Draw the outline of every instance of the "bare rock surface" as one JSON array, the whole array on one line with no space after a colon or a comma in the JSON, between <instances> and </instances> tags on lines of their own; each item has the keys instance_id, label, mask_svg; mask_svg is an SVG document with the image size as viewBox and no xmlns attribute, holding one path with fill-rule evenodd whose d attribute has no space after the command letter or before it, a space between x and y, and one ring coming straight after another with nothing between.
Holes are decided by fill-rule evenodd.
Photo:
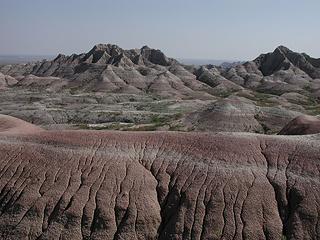
<instances>
[{"instance_id":1,"label":"bare rock surface","mask_svg":"<svg viewBox=\"0 0 320 240\"><path fill-rule=\"evenodd\" d=\"M13 131L0 134L0 235L2 239L318 239L320 235L319 214L320 188L319 177L320 135L296 136L269 136L240 133L224 133L212 134L206 133L148 132L62 131L37 131L27 134L23 134ZM6 126L11 124L11 118L7 118L0 124ZM16 124L24 128L23 121Z\"/></svg>"},{"instance_id":2,"label":"bare rock surface","mask_svg":"<svg viewBox=\"0 0 320 240\"><path fill-rule=\"evenodd\" d=\"M320 133L320 119L316 117L302 115L298 117L289 122L279 133L279 135L300 135L313 134Z\"/></svg>"},{"instance_id":3,"label":"bare rock surface","mask_svg":"<svg viewBox=\"0 0 320 240\"><path fill-rule=\"evenodd\" d=\"M11 77L12 76L5 75L0 72L0 90L2 90L14 85L18 82L15 78Z\"/></svg>"}]
</instances>

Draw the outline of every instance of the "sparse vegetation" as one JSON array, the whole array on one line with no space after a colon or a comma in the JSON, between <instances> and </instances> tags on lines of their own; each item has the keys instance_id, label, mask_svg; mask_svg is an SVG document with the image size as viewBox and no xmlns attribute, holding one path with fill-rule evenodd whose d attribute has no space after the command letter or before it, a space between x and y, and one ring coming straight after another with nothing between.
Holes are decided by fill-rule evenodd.
<instances>
[{"instance_id":1,"label":"sparse vegetation","mask_svg":"<svg viewBox=\"0 0 320 240\"><path fill-rule=\"evenodd\" d=\"M307 110L309 114L314 115L320 115L320 105L316 104L318 105L306 106L306 110Z\"/></svg>"},{"instance_id":2,"label":"sparse vegetation","mask_svg":"<svg viewBox=\"0 0 320 240\"><path fill-rule=\"evenodd\" d=\"M256 102L257 106L266 107L270 107L278 105L270 98L275 97L272 95L258 92L254 92L253 95L254 96L247 94L239 93L238 96L244 97L248 99Z\"/></svg>"},{"instance_id":3,"label":"sparse vegetation","mask_svg":"<svg viewBox=\"0 0 320 240\"><path fill-rule=\"evenodd\" d=\"M308 84L304 86L303 89L309 92L312 92L312 88L310 84Z\"/></svg>"},{"instance_id":4,"label":"sparse vegetation","mask_svg":"<svg viewBox=\"0 0 320 240\"><path fill-rule=\"evenodd\" d=\"M140 126L131 128L126 128L122 130L126 131L156 131L159 126L155 125L144 125Z\"/></svg>"},{"instance_id":5,"label":"sparse vegetation","mask_svg":"<svg viewBox=\"0 0 320 240\"><path fill-rule=\"evenodd\" d=\"M137 122L134 123L126 121L125 120L121 122L104 123L98 124L80 124L76 125L78 129L97 130L111 130L132 131L154 131L158 129L160 127L168 126L169 130L176 131L183 126L171 125L170 125L172 121L178 120L179 119L183 116L180 112L176 114L170 115L153 115L148 122L142 124Z\"/></svg>"},{"instance_id":6,"label":"sparse vegetation","mask_svg":"<svg viewBox=\"0 0 320 240\"><path fill-rule=\"evenodd\" d=\"M181 124L176 124L174 125L170 125L169 130L170 131L185 131L187 130L183 129L183 125Z\"/></svg>"},{"instance_id":7,"label":"sparse vegetation","mask_svg":"<svg viewBox=\"0 0 320 240\"><path fill-rule=\"evenodd\" d=\"M218 92L220 93L216 94L218 97L225 98L229 97L233 92L234 91L224 91L222 92Z\"/></svg>"}]
</instances>

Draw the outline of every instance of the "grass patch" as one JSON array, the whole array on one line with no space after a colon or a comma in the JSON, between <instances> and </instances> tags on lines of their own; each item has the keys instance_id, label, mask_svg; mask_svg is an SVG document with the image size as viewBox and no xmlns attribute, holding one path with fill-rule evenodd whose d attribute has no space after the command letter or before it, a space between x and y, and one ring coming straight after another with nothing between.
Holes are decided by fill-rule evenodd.
<instances>
[{"instance_id":1,"label":"grass patch","mask_svg":"<svg viewBox=\"0 0 320 240\"><path fill-rule=\"evenodd\" d=\"M88 124L80 124L76 126L80 129L89 130L122 130L133 126L133 124L126 124L116 123L112 123L112 124L96 126L91 126Z\"/></svg>"},{"instance_id":2,"label":"grass patch","mask_svg":"<svg viewBox=\"0 0 320 240\"><path fill-rule=\"evenodd\" d=\"M221 98L225 98L229 97L232 93L235 93L232 91L229 91L225 92L220 92L217 94L215 95Z\"/></svg>"},{"instance_id":3,"label":"grass patch","mask_svg":"<svg viewBox=\"0 0 320 240\"><path fill-rule=\"evenodd\" d=\"M305 108L308 112L309 114L314 115L320 115L320 105L315 105L311 106L306 106Z\"/></svg>"},{"instance_id":4,"label":"grass patch","mask_svg":"<svg viewBox=\"0 0 320 240\"><path fill-rule=\"evenodd\" d=\"M313 90L310 84L308 84L304 86L303 89L309 92L313 92L311 91Z\"/></svg>"},{"instance_id":5,"label":"grass patch","mask_svg":"<svg viewBox=\"0 0 320 240\"><path fill-rule=\"evenodd\" d=\"M170 131L186 131L182 128L184 127L180 124L176 124L178 125L170 125L169 130Z\"/></svg>"},{"instance_id":6,"label":"grass patch","mask_svg":"<svg viewBox=\"0 0 320 240\"><path fill-rule=\"evenodd\" d=\"M117 122L111 123L105 125L101 124L101 125L97 124L96 127L93 123L92 125L88 124L79 124L76 126L80 129L89 130L110 130L131 131L156 131L160 127L168 126L170 129L168 130L174 131L178 131L181 127L182 126L173 125L169 125L174 121L179 119L184 115L181 113L176 113L178 114L170 115L164 115L166 116L158 115L153 115L146 124L132 123Z\"/></svg>"},{"instance_id":7,"label":"grass patch","mask_svg":"<svg viewBox=\"0 0 320 240\"><path fill-rule=\"evenodd\" d=\"M257 106L266 107L270 107L278 105L271 99L269 99L275 96L269 94L257 92L254 92L252 96L248 94L238 94L238 96L243 97L244 97L250 100L255 101Z\"/></svg>"},{"instance_id":8,"label":"grass patch","mask_svg":"<svg viewBox=\"0 0 320 240\"><path fill-rule=\"evenodd\" d=\"M307 111L309 114L314 115L320 115L320 103L319 99L316 98L312 96L309 96L309 103L302 106L307 110Z\"/></svg>"},{"instance_id":9,"label":"grass patch","mask_svg":"<svg viewBox=\"0 0 320 240\"><path fill-rule=\"evenodd\" d=\"M158 115L155 115L151 117L151 123L153 123L155 125L161 125L167 122L166 118L164 117L162 117Z\"/></svg>"},{"instance_id":10,"label":"grass patch","mask_svg":"<svg viewBox=\"0 0 320 240\"><path fill-rule=\"evenodd\" d=\"M155 125L144 125L146 126L142 126L134 128L128 128L122 130L126 131L155 131L157 130L159 126Z\"/></svg>"}]
</instances>

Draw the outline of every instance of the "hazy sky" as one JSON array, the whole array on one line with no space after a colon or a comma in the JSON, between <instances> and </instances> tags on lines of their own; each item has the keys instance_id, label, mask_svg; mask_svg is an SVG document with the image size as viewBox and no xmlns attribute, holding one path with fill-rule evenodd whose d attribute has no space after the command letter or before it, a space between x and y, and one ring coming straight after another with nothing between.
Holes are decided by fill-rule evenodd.
<instances>
[{"instance_id":1,"label":"hazy sky","mask_svg":"<svg viewBox=\"0 0 320 240\"><path fill-rule=\"evenodd\" d=\"M255 58L259 53L271 51L278 45L284 45L300 52L306 52L315 57L320 57L320 0L168 0L4 0L0 0L0 54L14 54L55 55L60 52L68 54L86 52L96 43L113 43L125 48L135 48L145 45L163 50L168 56L179 58L227 59L238 59L245 60Z\"/></svg>"}]
</instances>

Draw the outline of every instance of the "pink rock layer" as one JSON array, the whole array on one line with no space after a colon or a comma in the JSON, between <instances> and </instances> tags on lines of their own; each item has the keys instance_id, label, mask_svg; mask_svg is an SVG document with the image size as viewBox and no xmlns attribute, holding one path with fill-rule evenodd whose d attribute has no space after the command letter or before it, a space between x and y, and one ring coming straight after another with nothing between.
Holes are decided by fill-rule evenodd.
<instances>
[{"instance_id":1,"label":"pink rock layer","mask_svg":"<svg viewBox=\"0 0 320 240\"><path fill-rule=\"evenodd\" d=\"M288 123L279 133L279 135L303 135L320 133L320 119L316 117L312 116L300 115L302 116L297 117Z\"/></svg>"},{"instance_id":2,"label":"pink rock layer","mask_svg":"<svg viewBox=\"0 0 320 240\"><path fill-rule=\"evenodd\" d=\"M320 184L319 180L320 158L320 135L292 137L286 136L266 136L254 134L222 134L159 132L112 132L90 131L41 131L35 130L34 133L1 133L0 138L0 239L285 239L320 239Z\"/></svg>"}]
</instances>

